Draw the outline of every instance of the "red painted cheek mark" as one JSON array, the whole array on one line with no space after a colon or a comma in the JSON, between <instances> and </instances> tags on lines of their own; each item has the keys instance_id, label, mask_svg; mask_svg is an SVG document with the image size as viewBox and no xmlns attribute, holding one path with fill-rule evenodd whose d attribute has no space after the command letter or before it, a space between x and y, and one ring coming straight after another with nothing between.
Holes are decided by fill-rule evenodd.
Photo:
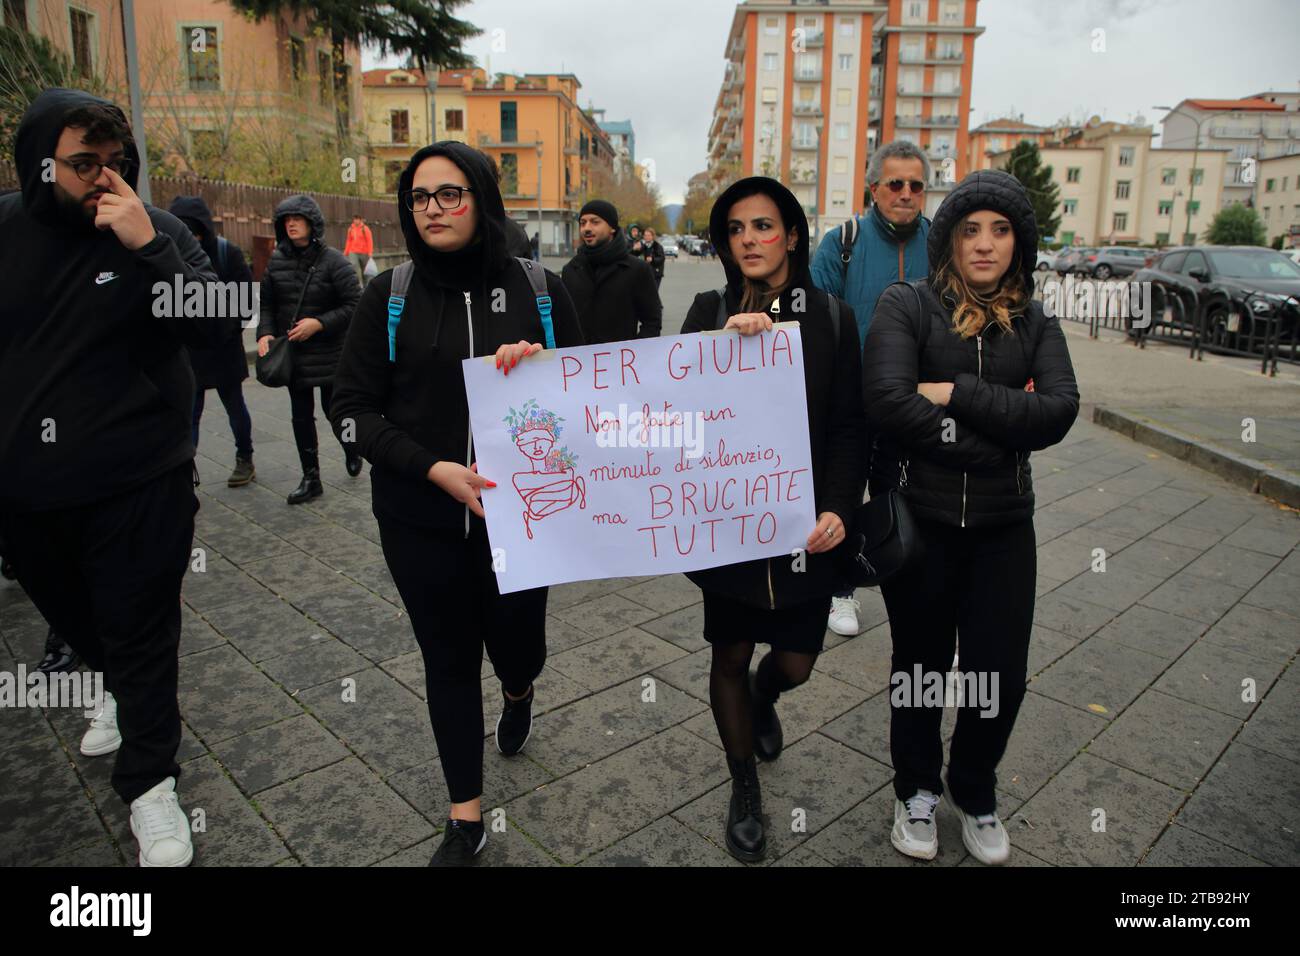
<instances>
[{"instance_id":1,"label":"red painted cheek mark","mask_svg":"<svg viewBox=\"0 0 1300 956\"><path fill-rule=\"evenodd\" d=\"M758 239L759 242L765 245L770 245L780 240L781 236L777 234L768 239Z\"/></svg>"},{"instance_id":2,"label":"red painted cheek mark","mask_svg":"<svg viewBox=\"0 0 1300 956\"><path fill-rule=\"evenodd\" d=\"M469 206L462 206L450 211L450 216L460 217L465 215L469 210Z\"/></svg>"}]
</instances>

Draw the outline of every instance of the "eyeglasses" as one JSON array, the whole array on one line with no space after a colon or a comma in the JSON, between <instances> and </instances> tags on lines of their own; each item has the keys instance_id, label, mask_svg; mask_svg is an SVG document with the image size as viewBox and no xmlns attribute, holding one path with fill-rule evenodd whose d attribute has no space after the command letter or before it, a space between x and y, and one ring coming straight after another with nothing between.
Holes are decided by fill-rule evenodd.
<instances>
[{"instance_id":1,"label":"eyeglasses","mask_svg":"<svg viewBox=\"0 0 1300 956\"><path fill-rule=\"evenodd\" d=\"M896 193L902 192L905 186L910 187L910 192L914 194L924 193L925 185L924 181L915 180L891 179L882 183L877 183L877 185L885 185L891 192Z\"/></svg>"},{"instance_id":2,"label":"eyeglasses","mask_svg":"<svg viewBox=\"0 0 1300 956\"><path fill-rule=\"evenodd\" d=\"M109 168L125 179L129 177L130 173L134 168L133 162L128 159L115 159L105 163L89 160L83 160L71 161L59 158L59 161L72 168L78 179L85 183L90 184L99 178L104 168Z\"/></svg>"},{"instance_id":3,"label":"eyeglasses","mask_svg":"<svg viewBox=\"0 0 1300 956\"><path fill-rule=\"evenodd\" d=\"M473 188L451 185L440 186L434 193L421 189L406 190L402 195L402 200L406 207L413 212L424 211L428 206L431 197L435 200L439 208L445 210L457 209L462 203L462 193L473 192Z\"/></svg>"}]
</instances>

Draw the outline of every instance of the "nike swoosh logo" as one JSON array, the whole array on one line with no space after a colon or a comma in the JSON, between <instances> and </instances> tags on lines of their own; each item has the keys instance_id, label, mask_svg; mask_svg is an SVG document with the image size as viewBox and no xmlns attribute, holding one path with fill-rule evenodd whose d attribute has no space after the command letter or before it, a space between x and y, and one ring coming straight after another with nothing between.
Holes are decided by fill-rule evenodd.
<instances>
[{"instance_id":1,"label":"nike swoosh logo","mask_svg":"<svg viewBox=\"0 0 1300 956\"><path fill-rule=\"evenodd\" d=\"M118 275L113 273L101 273L95 280L95 285L102 285L119 277Z\"/></svg>"}]
</instances>

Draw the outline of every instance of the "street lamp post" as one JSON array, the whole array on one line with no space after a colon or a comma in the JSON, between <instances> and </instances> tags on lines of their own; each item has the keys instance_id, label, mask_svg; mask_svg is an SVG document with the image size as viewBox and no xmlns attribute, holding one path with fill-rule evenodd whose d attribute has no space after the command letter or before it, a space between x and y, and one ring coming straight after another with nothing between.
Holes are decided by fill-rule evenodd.
<instances>
[{"instance_id":1,"label":"street lamp post","mask_svg":"<svg viewBox=\"0 0 1300 956\"><path fill-rule=\"evenodd\" d=\"M126 67L130 102L132 134L141 158L135 191L143 203L151 203L151 192L149 176L148 155L141 97L138 59L133 0L123 0L121 13L124 38Z\"/></svg>"},{"instance_id":2,"label":"street lamp post","mask_svg":"<svg viewBox=\"0 0 1300 956\"><path fill-rule=\"evenodd\" d=\"M538 258L542 256L542 237L541 239L543 213L542 202L543 171L542 150L539 132L537 148L537 192L538 214L537 236L538 240Z\"/></svg>"}]
</instances>

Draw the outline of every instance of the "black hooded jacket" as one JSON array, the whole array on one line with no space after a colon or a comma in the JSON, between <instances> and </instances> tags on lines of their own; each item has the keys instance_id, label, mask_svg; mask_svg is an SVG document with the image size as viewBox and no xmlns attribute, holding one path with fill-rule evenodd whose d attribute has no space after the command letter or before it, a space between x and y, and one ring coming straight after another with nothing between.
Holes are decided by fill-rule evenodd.
<instances>
[{"instance_id":1,"label":"black hooded jacket","mask_svg":"<svg viewBox=\"0 0 1300 956\"><path fill-rule=\"evenodd\" d=\"M388 306L394 271L383 272L367 284L354 315L337 372L330 416L337 435L351 423L359 452L371 463L372 506L377 515L430 530L460 528L468 521L468 510L426 477L433 464L445 460L468 466L473 460L462 360L476 356L489 356L506 343L546 341L536 299L522 265L509 255L504 210L498 186L484 155L458 142L443 142L423 148L414 155L399 179L399 195L410 188L416 168L429 156L445 155L465 174L478 204L479 222L475 241L454 253L437 253L424 242L415 215L398 202L399 221L415 268L396 335L396 362L389 361ZM546 271L557 348L584 344L575 310L558 276Z\"/></svg>"},{"instance_id":2,"label":"black hooded jacket","mask_svg":"<svg viewBox=\"0 0 1300 956\"><path fill-rule=\"evenodd\" d=\"M862 503L866 479L864 458L865 420L861 403L861 370L856 319L851 306L839 301L839 335L835 336L828 294L816 288L809 270L809 235L806 215L795 197L777 181L754 176L734 184L715 201L710 218L710 235L719 238L718 252L726 274L726 314L739 314L744 276L729 252L727 218L730 208L741 199L760 191L775 200L786 227L797 226L800 240L789 257L794 279L779 299L781 311L766 310L773 321L799 321L803 353L805 394L812 465L815 515L832 511L851 529L854 510ZM720 593L757 607L779 608L828 597L843 585L836 570L840 559L834 551L806 556L806 569L797 572L792 557L758 560L688 573L688 577L703 589ZM697 294L682 327L682 334L717 328L718 291ZM782 402L783 396L772 395L771 402ZM796 311L799 300L804 302L804 312Z\"/></svg>"},{"instance_id":3,"label":"black hooded jacket","mask_svg":"<svg viewBox=\"0 0 1300 956\"><path fill-rule=\"evenodd\" d=\"M199 244L207 255L220 282L252 283L252 275L241 249L232 242L227 242L224 267L219 252L219 239L208 206L200 196L177 196L167 210L199 236ZM198 389L205 390L240 382L248 377L248 364L240 325L235 325L225 339L213 348L189 348L190 359Z\"/></svg>"},{"instance_id":4,"label":"black hooded jacket","mask_svg":"<svg viewBox=\"0 0 1300 956\"><path fill-rule=\"evenodd\" d=\"M208 258L186 227L170 213L145 205L157 235L140 249L128 250L111 230L97 230L90 219L64 212L55 199L54 184L44 180L44 160L53 155L70 111L93 104L112 105L79 90L49 89L38 96L23 116L15 142L15 160L22 191L0 198L0 511L29 512L83 505L133 489L194 458L191 423L194 381L183 345L209 345L220 340L232 324L198 317L157 317L155 284L215 280ZM138 167L138 151L130 144L127 157Z\"/></svg>"},{"instance_id":5,"label":"black hooded jacket","mask_svg":"<svg viewBox=\"0 0 1300 956\"><path fill-rule=\"evenodd\" d=\"M308 388L331 384L350 320L361 291L355 268L338 250L324 244L325 222L319 205L308 195L288 197L277 205L273 218L277 242L262 280L260 305L261 315L256 337L286 335L297 319L313 316L324 327L308 340L292 343L293 373L291 388ZM283 220L290 215L304 215L312 228L311 241L304 247L298 247L288 237ZM306 290L296 314L294 313L305 284Z\"/></svg>"},{"instance_id":6,"label":"black hooded jacket","mask_svg":"<svg viewBox=\"0 0 1300 956\"><path fill-rule=\"evenodd\" d=\"M919 316L916 295L901 282L886 288L879 298L864 347L864 403L876 444L871 457L870 484L872 494L901 485L916 517L959 527L993 527L1031 518L1035 506L1028 455L1062 440L1078 413L1079 393L1060 320L1044 315L1041 303L1030 300L1023 314L1013 317L1011 334L995 324L964 340L953 330L954 301L944 301L929 279L910 283L919 295L925 313ZM1032 294L1037 230L1033 210L1020 184L1002 170L981 170L966 177L943 201L929 230L928 251L932 277L947 253L953 228L970 212L993 209L1007 216L1015 233L1019 279ZM935 405L916 391L919 382L955 383L948 406ZM1034 391L1024 391L1032 378Z\"/></svg>"}]
</instances>

